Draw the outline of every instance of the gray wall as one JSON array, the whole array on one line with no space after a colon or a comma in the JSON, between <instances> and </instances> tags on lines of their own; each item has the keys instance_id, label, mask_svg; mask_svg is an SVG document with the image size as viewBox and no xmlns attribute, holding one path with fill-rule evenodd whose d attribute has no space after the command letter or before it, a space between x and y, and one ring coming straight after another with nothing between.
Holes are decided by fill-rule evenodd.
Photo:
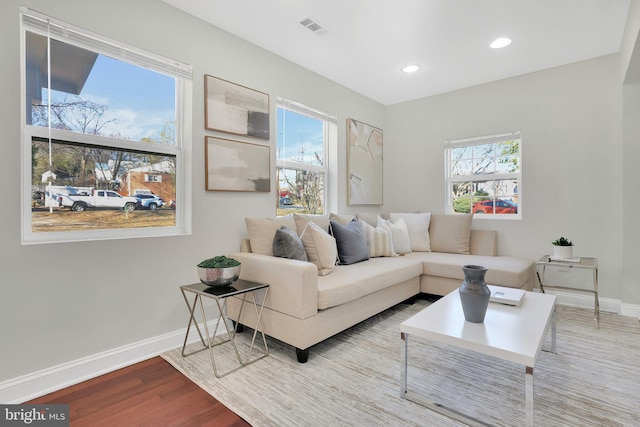
<instances>
[{"instance_id":1,"label":"gray wall","mask_svg":"<svg viewBox=\"0 0 640 427\"><path fill-rule=\"evenodd\" d=\"M345 159L346 118L350 116L384 129L385 111L383 106L171 7L157 0L88 1L84 0L5 0L0 7L1 51L0 91L2 95L0 127L3 131L3 166L0 170L4 202L0 232L0 335L2 342L0 381L160 335L186 327L187 313L178 285L197 282L195 264L206 257L238 250L241 236L245 233L244 216L275 216L275 190L268 194L205 192L204 187L204 73L213 75L271 94L272 129L275 129L275 99L280 95L338 115L339 156L338 199L344 204L334 209L343 209L346 198ZM20 241L20 135L19 4L96 33L194 65L193 119L193 234L189 236L21 246ZM275 147L275 134L273 130L271 146ZM272 147L272 164L275 164L275 151Z\"/></svg>"},{"instance_id":2,"label":"gray wall","mask_svg":"<svg viewBox=\"0 0 640 427\"><path fill-rule=\"evenodd\" d=\"M623 269L621 292L621 300L627 304L640 304L640 277L636 268L640 259L640 222L637 217L640 210L640 200L638 188L640 181L640 168L637 163L640 156L640 81L633 83L625 84L623 92L624 121L623 168L623 194L622 205L624 234L622 255Z\"/></svg>"},{"instance_id":3,"label":"gray wall","mask_svg":"<svg viewBox=\"0 0 640 427\"><path fill-rule=\"evenodd\" d=\"M640 21L640 0L633 0L630 6L629 15L621 50L621 56L624 80L623 95L623 200L622 206L624 235L623 240L623 269L621 293L623 302L627 304L640 304L640 280L636 267L640 258L640 224L637 213L640 209L640 197L638 197L638 183L640 183L640 170L635 160L640 158Z\"/></svg>"}]
</instances>

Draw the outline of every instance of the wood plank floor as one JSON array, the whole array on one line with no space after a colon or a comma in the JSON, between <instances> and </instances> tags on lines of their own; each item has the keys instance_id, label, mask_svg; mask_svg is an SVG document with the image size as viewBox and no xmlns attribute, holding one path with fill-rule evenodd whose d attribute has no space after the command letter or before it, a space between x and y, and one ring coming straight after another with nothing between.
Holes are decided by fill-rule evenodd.
<instances>
[{"instance_id":1,"label":"wood plank floor","mask_svg":"<svg viewBox=\"0 0 640 427\"><path fill-rule=\"evenodd\" d=\"M96 427L101 426L192 426L243 427L249 424L187 378L159 356L49 394L25 403L36 404L70 404L70 425L75 427L86 426Z\"/></svg>"}]
</instances>

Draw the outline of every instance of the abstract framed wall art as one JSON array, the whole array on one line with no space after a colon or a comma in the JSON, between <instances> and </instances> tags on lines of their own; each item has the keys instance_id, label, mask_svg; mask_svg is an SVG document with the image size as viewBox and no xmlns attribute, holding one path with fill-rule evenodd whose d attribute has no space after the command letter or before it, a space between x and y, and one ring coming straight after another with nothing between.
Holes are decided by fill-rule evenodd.
<instances>
[{"instance_id":1,"label":"abstract framed wall art","mask_svg":"<svg viewBox=\"0 0 640 427\"><path fill-rule=\"evenodd\" d=\"M219 131L238 135L254 137L269 140L270 136L269 122L269 95L210 75L205 75L205 129Z\"/></svg>"},{"instance_id":2,"label":"abstract framed wall art","mask_svg":"<svg viewBox=\"0 0 640 427\"><path fill-rule=\"evenodd\" d=\"M383 201L383 130L352 119L347 119L348 167L348 205L381 205Z\"/></svg>"},{"instance_id":3,"label":"abstract framed wall art","mask_svg":"<svg viewBox=\"0 0 640 427\"><path fill-rule=\"evenodd\" d=\"M207 136L205 140L205 169L206 191L212 191L270 192L270 147L266 145L243 142Z\"/></svg>"}]
</instances>

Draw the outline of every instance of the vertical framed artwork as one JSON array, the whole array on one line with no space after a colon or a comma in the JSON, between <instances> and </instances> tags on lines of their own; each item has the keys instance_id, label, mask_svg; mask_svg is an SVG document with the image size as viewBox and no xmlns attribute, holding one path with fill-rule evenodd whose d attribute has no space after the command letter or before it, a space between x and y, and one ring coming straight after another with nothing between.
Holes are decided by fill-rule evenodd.
<instances>
[{"instance_id":1,"label":"vertical framed artwork","mask_svg":"<svg viewBox=\"0 0 640 427\"><path fill-rule=\"evenodd\" d=\"M383 201L383 130L352 119L347 119L348 167L348 205L381 205Z\"/></svg>"},{"instance_id":2,"label":"vertical framed artwork","mask_svg":"<svg viewBox=\"0 0 640 427\"><path fill-rule=\"evenodd\" d=\"M243 142L207 136L205 140L205 168L206 190L212 191L270 192L270 147L266 145Z\"/></svg>"},{"instance_id":3,"label":"vertical framed artwork","mask_svg":"<svg viewBox=\"0 0 640 427\"><path fill-rule=\"evenodd\" d=\"M270 140L269 122L269 95L210 75L205 75L205 129L240 135Z\"/></svg>"}]
</instances>

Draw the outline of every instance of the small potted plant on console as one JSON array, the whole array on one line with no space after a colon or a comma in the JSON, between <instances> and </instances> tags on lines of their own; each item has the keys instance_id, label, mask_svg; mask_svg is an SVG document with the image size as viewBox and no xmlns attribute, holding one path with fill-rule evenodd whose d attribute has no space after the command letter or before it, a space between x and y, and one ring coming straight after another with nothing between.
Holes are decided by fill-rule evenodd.
<instances>
[{"instance_id":1,"label":"small potted plant on console","mask_svg":"<svg viewBox=\"0 0 640 427\"><path fill-rule=\"evenodd\" d=\"M222 255L206 259L197 264L199 278L202 283L208 286L228 286L232 284L238 279L240 271L241 263L235 259Z\"/></svg>"},{"instance_id":2,"label":"small potted plant on console","mask_svg":"<svg viewBox=\"0 0 640 427\"><path fill-rule=\"evenodd\" d=\"M551 242L554 247L554 258L563 259L568 259L573 258L573 253L572 251L573 247L573 243L565 237L561 237Z\"/></svg>"}]
</instances>

